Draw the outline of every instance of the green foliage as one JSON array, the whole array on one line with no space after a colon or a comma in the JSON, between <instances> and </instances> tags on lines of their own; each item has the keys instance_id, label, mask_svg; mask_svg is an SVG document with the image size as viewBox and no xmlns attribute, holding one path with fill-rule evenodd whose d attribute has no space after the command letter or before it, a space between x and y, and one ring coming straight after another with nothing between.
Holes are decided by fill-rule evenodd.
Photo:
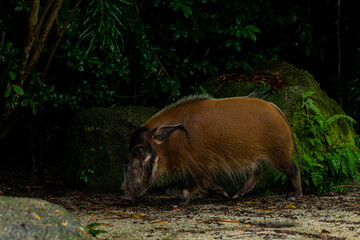
<instances>
[{"instance_id":1,"label":"green foliage","mask_svg":"<svg viewBox=\"0 0 360 240\"><path fill-rule=\"evenodd\" d=\"M261 94L264 95L270 94L274 95L276 94L275 90L274 90L267 84L266 83L264 78L264 81L260 81L260 83L261 83L263 87L262 92Z\"/></svg>"},{"instance_id":2,"label":"green foliage","mask_svg":"<svg viewBox=\"0 0 360 240\"><path fill-rule=\"evenodd\" d=\"M93 236L91 237L96 237L98 235L102 233L107 233L107 231L103 230L94 229L98 226L102 224L98 223L91 223L89 224L88 224L86 228L87 228L88 232Z\"/></svg>"},{"instance_id":3,"label":"green foliage","mask_svg":"<svg viewBox=\"0 0 360 240\"><path fill-rule=\"evenodd\" d=\"M0 68L3 69L0 73L0 82L1 86L5 86L5 89L0 88L4 92L3 96L6 98L9 98L12 92L16 92L20 96L24 95L24 89L19 86L15 84L15 80L18 74L18 69L19 49L15 48L12 42L6 42L8 43L2 42L4 43L0 43ZM19 100L19 96L17 96L9 100L9 107L13 108Z\"/></svg>"},{"instance_id":4,"label":"green foliage","mask_svg":"<svg viewBox=\"0 0 360 240\"><path fill-rule=\"evenodd\" d=\"M338 114L326 119L324 117L321 111L316 105L313 99L310 98L315 92L307 92L302 95L303 98L302 107L305 111L304 116L306 123L305 129L307 142L307 145L302 154L303 162L303 166L305 173L303 179L309 191L316 189L317 194L321 195L330 191L338 191L342 192L347 191L345 187L334 188L334 187L346 185L352 182L356 184L360 182L360 175L359 171L360 167L360 153L354 150L356 146L346 145L335 145L333 144L329 135L330 125L340 119L344 119L354 123L356 122L349 116L342 114Z\"/></svg>"},{"instance_id":5,"label":"green foliage","mask_svg":"<svg viewBox=\"0 0 360 240\"><path fill-rule=\"evenodd\" d=\"M276 58L291 49L301 50L304 56L316 55L320 51L313 36L314 28L308 21L311 14L300 2L292 4L286 1L273 2L269 0L241 1L196 0L130 1L85 0L74 14L60 43L49 72L46 76L45 82L41 79L43 66L47 55L52 46L52 40L57 38L56 27L52 31L43 54L45 58L38 63L29 83L21 88L11 81L18 76L17 65L20 55L16 48L23 48L18 42L16 47L1 43L1 57L6 56L7 60L0 60L6 71L1 73L2 92L5 97L16 91L24 97L14 99L14 103L21 100L24 107L30 107L34 113L49 107L66 107L73 109L96 106L107 106L116 102L123 104L122 99L136 99L140 95L143 101L135 103L139 104L156 99L158 104L163 105L166 100L173 100L192 91L196 81L201 81L220 72L245 71L251 70L251 66L266 58ZM28 14L30 10L29 5L22 0L10 0L3 8L4 15L0 19L0 27L10 32L15 32L15 18L11 14L15 8L17 14ZM74 2L65 0L58 17L57 25L62 26L72 10ZM286 31L274 32L278 28ZM18 38L26 39L26 35ZM287 9L282 12L278 9Z\"/></svg>"},{"instance_id":6,"label":"green foliage","mask_svg":"<svg viewBox=\"0 0 360 240\"><path fill-rule=\"evenodd\" d=\"M94 170L90 169L86 170L88 171L82 170L82 172L80 178L80 180L82 180L86 183L87 183L89 179L88 180L88 176L87 174L89 173L94 174Z\"/></svg>"}]
</instances>

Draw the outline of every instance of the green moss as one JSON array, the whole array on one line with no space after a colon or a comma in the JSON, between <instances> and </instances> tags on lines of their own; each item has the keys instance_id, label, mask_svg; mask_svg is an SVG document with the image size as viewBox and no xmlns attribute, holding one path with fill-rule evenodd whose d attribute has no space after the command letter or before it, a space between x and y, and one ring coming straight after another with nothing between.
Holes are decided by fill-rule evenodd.
<instances>
[{"instance_id":1,"label":"green moss","mask_svg":"<svg viewBox=\"0 0 360 240\"><path fill-rule=\"evenodd\" d=\"M318 83L314 80L313 76L283 61L267 61L253 68L254 70L265 74L277 75L284 79L288 83L278 94L264 96L259 93L259 97L276 104L284 113L288 120L301 154L310 152L309 145L309 135L306 119L306 112L302 106L302 94L313 90L314 94L311 97L316 105L324 116L325 120L337 114L345 114L339 105L324 92L320 88ZM253 83L229 83L219 82L211 79L203 85L208 93L218 98L236 96L246 96L254 92L261 93L259 86ZM333 146L350 146L356 151L358 151L356 136L354 129L350 122L344 119L339 119L330 125L328 134ZM280 191L274 186L290 186L284 175L280 174L272 168L264 168L261 179L254 190L264 191L268 189L276 192ZM330 152L334 149L324 143L320 152ZM295 152L292 157L296 161L297 157ZM237 188L241 187L241 185L234 187ZM303 163L306 160L302 159Z\"/></svg>"}]
</instances>

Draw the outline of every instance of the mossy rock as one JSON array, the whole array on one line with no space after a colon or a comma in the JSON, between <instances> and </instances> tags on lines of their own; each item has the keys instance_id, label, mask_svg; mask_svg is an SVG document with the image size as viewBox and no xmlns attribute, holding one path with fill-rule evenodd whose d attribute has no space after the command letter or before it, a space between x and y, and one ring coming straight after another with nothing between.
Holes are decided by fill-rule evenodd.
<instances>
[{"instance_id":1,"label":"mossy rock","mask_svg":"<svg viewBox=\"0 0 360 240\"><path fill-rule=\"evenodd\" d=\"M322 90L311 74L303 71L286 62L278 60L276 61L271 60L262 63L254 67L254 72L278 76L287 82L287 85L281 88L280 91L274 94L270 93L262 94L264 89L261 85L255 82L227 82L221 81L217 78L211 78L202 85L206 90L210 94L217 98L254 95L268 101L272 102L282 109L288 120L296 139L300 152L307 153L308 140L307 133L304 131L306 122L304 114L307 112L302 107L303 100L302 95L309 92L314 92L311 97L315 104L320 110L325 120L337 114L345 114L340 105L332 99ZM332 146L349 146L355 150L358 151L356 134L351 122L345 119L339 119L330 125L330 129L328 133L331 139ZM268 180L274 178L274 170L266 168L261 181L257 185L257 189L275 189L268 184L274 182ZM320 149L325 152L331 149ZM323 148L329 147L324 144ZM293 156L296 159L295 153Z\"/></svg>"},{"instance_id":2,"label":"mossy rock","mask_svg":"<svg viewBox=\"0 0 360 240\"><path fill-rule=\"evenodd\" d=\"M0 239L10 239L14 240L31 239L77 240L90 239L92 238L84 226L83 227L75 216L62 207L40 199L7 197L0 197L0 224L1 228L0 235Z\"/></svg>"},{"instance_id":3,"label":"mossy rock","mask_svg":"<svg viewBox=\"0 0 360 240\"><path fill-rule=\"evenodd\" d=\"M130 137L135 128L139 126L157 112L157 109L142 107L131 107L120 107L94 108L81 111L76 116L74 121L69 130L67 155L63 165L63 172L64 182L70 187L82 187L87 190L91 190L101 192L115 192L120 191L120 187L123 180L123 165L128 162L129 156L129 145Z\"/></svg>"}]
</instances>

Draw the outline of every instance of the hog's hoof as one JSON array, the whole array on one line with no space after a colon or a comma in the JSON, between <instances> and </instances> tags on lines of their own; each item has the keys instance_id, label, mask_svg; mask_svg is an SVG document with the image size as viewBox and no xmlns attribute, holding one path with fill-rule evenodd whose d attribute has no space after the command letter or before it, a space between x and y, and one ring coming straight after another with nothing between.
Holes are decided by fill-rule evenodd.
<instances>
[{"instance_id":1,"label":"hog's hoof","mask_svg":"<svg viewBox=\"0 0 360 240\"><path fill-rule=\"evenodd\" d=\"M289 197L288 199L291 201L295 201L302 197L302 196L301 192L300 194L294 195Z\"/></svg>"},{"instance_id":2,"label":"hog's hoof","mask_svg":"<svg viewBox=\"0 0 360 240\"><path fill-rule=\"evenodd\" d=\"M239 192L235 194L231 197L232 200L236 199L245 195L245 193L241 192Z\"/></svg>"}]
</instances>

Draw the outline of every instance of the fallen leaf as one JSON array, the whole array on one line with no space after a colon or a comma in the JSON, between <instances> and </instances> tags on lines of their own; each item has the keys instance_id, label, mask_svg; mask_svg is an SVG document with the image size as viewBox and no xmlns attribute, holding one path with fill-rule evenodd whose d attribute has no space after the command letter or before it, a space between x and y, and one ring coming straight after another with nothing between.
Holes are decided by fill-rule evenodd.
<instances>
[{"instance_id":1,"label":"fallen leaf","mask_svg":"<svg viewBox=\"0 0 360 240\"><path fill-rule=\"evenodd\" d=\"M105 226L113 227L113 225L105 223L101 223L100 225Z\"/></svg>"},{"instance_id":2,"label":"fallen leaf","mask_svg":"<svg viewBox=\"0 0 360 240\"><path fill-rule=\"evenodd\" d=\"M30 214L36 218L36 219L40 220L41 218L39 215L33 212Z\"/></svg>"},{"instance_id":3,"label":"fallen leaf","mask_svg":"<svg viewBox=\"0 0 360 240\"><path fill-rule=\"evenodd\" d=\"M93 206L89 208L93 209L105 209L105 207L101 206Z\"/></svg>"},{"instance_id":4,"label":"fallen leaf","mask_svg":"<svg viewBox=\"0 0 360 240\"><path fill-rule=\"evenodd\" d=\"M244 202L244 204L256 204L261 203L259 201L253 202L249 201L251 202Z\"/></svg>"},{"instance_id":5,"label":"fallen leaf","mask_svg":"<svg viewBox=\"0 0 360 240\"><path fill-rule=\"evenodd\" d=\"M143 220L143 217L146 215L144 214L132 214L129 216Z\"/></svg>"},{"instance_id":6,"label":"fallen leaf","mask_svg":"<svg viewBox=\"0 0 360 240\"><path fill-rule=\"evenodd\" d=\"M68 222L61 222L62 227L63 226L67 226L68 224Z\"/></svg>"},{"instance_id":7,"label":"fallen leaf","mask_svg":"<svg viewBox=\"0 0 360 240\"><path fill-rule=\"evenodd\" d=\"M74 211L78 211L77 210L74 206L66 207L69 209L73 209Z\"/></svg>"},{"instance_id":8,"label":"fallen leaf","mask_svg":"<svg viewBox=\"0 0 360 240\"><path fill-rule=\"evenodd\" d=\"M90 218L89 221L99 220L98 219L98 218Z\"/></svg>"},{"instance_id":9,"label":"fallen leaf","mask_svg":"<svg viewBox=\"0 0 360 240\"><path fill-rule=\"evenodd\" d=\"M237 223L241 223L241 222L237 220L227 219L210 219L206 220L201 220L197 222L206 222L204 223L209 222L222 222Z\"/></svg>"},{"instance_id":10,"label":"fallen leaf","mask_svg":"<svg viewBox=\"0 0 360 240\"><path fill-rule=\"evenodd\" d=\"M159 224L166 223L168 222L166 221L155 221L157 222L152 222L155 223Z\"/></svg>"},{"instance_id":11,"label":"fallen leaf","mask_svg":"<svg viewBox=\"0 0 360 240\"><path fill-rule=\"evenodd\" d=\"M290 203L287 207L287 208L294 209L296 208L295 204L294 206L293 203Z\"/></svg>"}]
</instances>

